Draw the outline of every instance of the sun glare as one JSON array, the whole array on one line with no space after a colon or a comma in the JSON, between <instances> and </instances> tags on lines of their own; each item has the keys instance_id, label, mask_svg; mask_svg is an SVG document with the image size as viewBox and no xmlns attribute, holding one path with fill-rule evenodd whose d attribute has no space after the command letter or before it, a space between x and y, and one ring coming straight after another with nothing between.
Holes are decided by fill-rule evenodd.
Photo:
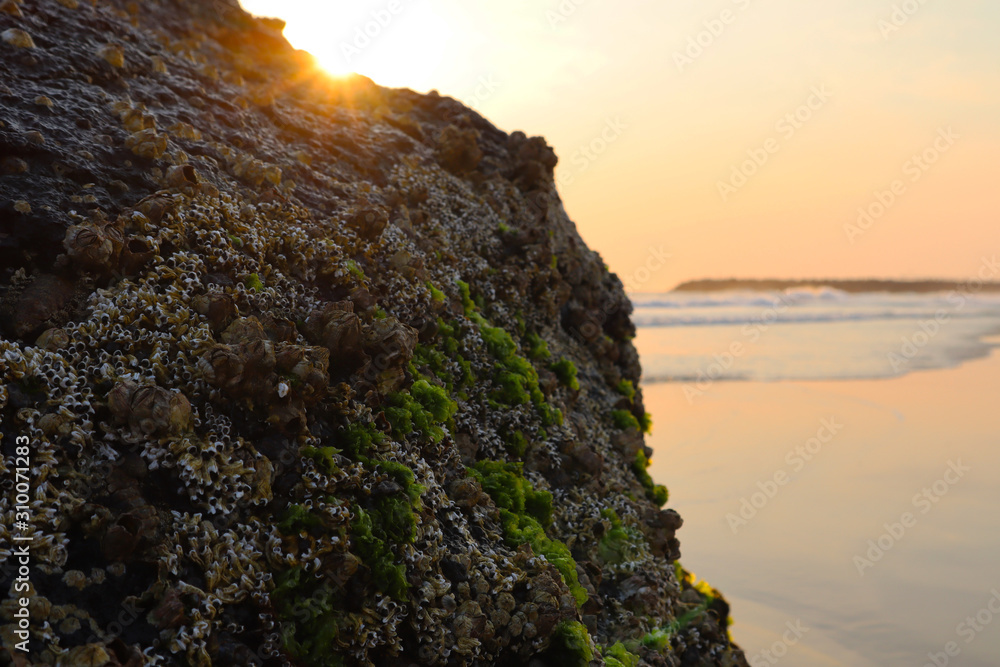
<instances>
[{"instance_id":1,"label":"sun glare","mask_svg":"<svg viewBox=\"0 0 1000 667\"><path fill-rule=\"evenodd\" d=\"M320 2L305 0L242 0L244 8L257 15L277 16L286 21L285 36L293 46L311 53L322 67L334 77L357 73L369 77L380 85L426 90L435 86L435 81L440 79L447 43L453 32L448 20L428 7L396 0L353 2Z\"/></svg>"}]
</instances>

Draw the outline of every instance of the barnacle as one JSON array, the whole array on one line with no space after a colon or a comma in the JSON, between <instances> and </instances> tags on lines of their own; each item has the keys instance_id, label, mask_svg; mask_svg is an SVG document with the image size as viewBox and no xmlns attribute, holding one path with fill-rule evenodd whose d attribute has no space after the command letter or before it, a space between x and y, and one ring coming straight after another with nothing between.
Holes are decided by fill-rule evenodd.
<instances>
[{"instance_id":1,"label":"barnacle","mask_svg":"<svg viewBox=\"0 0 1000 667\"><path fill-rule=\"evenodd\" d=\"M108 407L117 420L144 434L179 434L190 430L192 418L191 407L187 398L179 392L174 392L152 385L140 385L131 381L118 382L108 395Z\"/></svg>"},{"instance_id":2,"label":"barnacle","mask_svg":"<svg viewBox=\"0 0 1000 667\"><path fill-rule=\"evenodd\" d=\"M218 332L224 329L236 313L236 305L232 295L224 292L217 292L213 291L205 294L200 294L194 297L191 303L193 310L206 317L214 331Z\"/></svg>"},{"instance_id":3,"label":"barnacle","mask_svg":"<svg viewBox=\"0 0 1000 667\"><path fill-rule=\"evenodd\" d=\"M363 363L366 358L362 344L361 321L353 311L353 303L349 302L327 304L321 311L310 314L303 324L303 333L310 342L327 348L331 354L331 366L339 370L353 370Z\"/></svg>"},{"instance_id":4,"label":"barnacle","mask_svg":"<svg viewBox=\"0 0 1000 667\"><path fill-rule=\"evenodd\" d=\"M121 112L120 116L122 123L126 130L131 133L138 132L145 129L155 129L156 125L155 120L150 114L146 113L145 109L141 107L129 107Z\"/></svg>"},{"instance_id":5,"label":"barnacle","mask_svg":"<svg viewBox=\"0 0 1000 667\"><path fill-rule=\"evenodd\" d=\"M69 257L85 268L100 270L108 269L117 265L124 243L121 221L109 222L99 216L96 220L82 224L71 226L67 231L63 244Z\"/></svg>"},{"instance_id":6,"label":"barnacle","mask_svg":"<svg viewBox=\"0 0 1000 667\"><path fill-rule=\"evenodd\" d=\"M155 225L159 223L164 215L178 206L179 202L178 198L173 195L162 192L158 192L141 200L136 206L137 212L141 214L149 223Z\"/></svg>"},{"instance_id":7,"label":"barnacle","mask_svg":"<svg viewBox=\"0 0 1000 667\"><path fill-rule=\"evenodd\" d=\"M177 122L167 129L171 134L179 138L197 141L200 141L202 137L201 132L190 124L183 122ZM161 63L162 65L162 59L157 59ZM163 70L165 73L165 68Z\"/></svg>"},{"instance_id":8,"label":"barnacle","mask_svg":"<svg viewBox=\"0 0 1000 667\"><path fill-rule=\"evenodd\" d=\"M384 207L373 205L363 200L349 216L347 222L361 237L370 240L377 238L384 231L389 219L388 211Z\"/></svg>"},{"instance_id":9,"label":"barnacle","mask_svg":"<svg viewBox=\"0 0 1000 667\"><path fill-rule=\"evenodd\" d=\"M0 169L4 175L23 173L27 172L29 169L27 162L23 159L11 156L8 156L0 160Z\"/></svg>"},{"instance_id":10,"label":"barnacle","mask_svg":"<svg viewBox=\"0 0 1000 667\"><path fill-rule=\"evenodd\" d=\"M252 397L268 390L268 378L274 370L276 360L273 342L261 339L253 339L237 344L217 344L208 349L198 362L198 369L207 382L235 396Z\"/></svg>"},{"instance_id":11,"label":"barnacle","mask_svg":"<svg viewBox=\"0 0 1000 667\"><path fill-rule=\"evenodd\" d=\"M124 49L122 45L113 43L107 43L98 48L97 55L106 61L110 66L117 68L123 67L125 63L124 56Z\"/></svg>"},{"instance_id":12,"label":"barnacle","mask_svg":"<svg viewBox=\"0 0 1000 667\"><path fill-rule=\"evenodd\" d=\"M150 128L134 132L125 140L125 147L132 151L136 155L147 158L156 159L162 156L166 149L167 145L167 136L164 134L157 133L155 129Z\"/></svg>"},{"instance_id":13,"label":"barnacle","mask_svg":"<svg viewBox=\"0 0 1000 667\"><path fill-rule=\"evenodd\" d=\"M35 44L30 34L22 30L14 28L11 28L4 31L0 36L5 43L17 48L35 48Z\"/></svg>"},{"instance_id":14,"label":"barnacle","mask_svg":"<svg viewBox=\"0 0 1000 667\"><path fill-rule=\"evenodd\" d=\"M0 5L0 12L2 12L18 18L23 17L23 14L14 0L4 0Z\"/></svg>"}]
</instances>

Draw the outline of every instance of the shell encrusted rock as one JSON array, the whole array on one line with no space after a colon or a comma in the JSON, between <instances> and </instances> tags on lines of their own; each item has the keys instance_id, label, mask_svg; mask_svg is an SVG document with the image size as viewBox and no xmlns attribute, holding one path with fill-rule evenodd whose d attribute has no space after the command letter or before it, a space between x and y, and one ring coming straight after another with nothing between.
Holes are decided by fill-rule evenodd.
<instances>
[{"instance_id":1,"label":"shell encrusted rock","mask_svg":"<svg viewBox=\"0 0 1000 667\"><path fill-rule=\"evenodd\" d=\"M0 571L0 665L310 665L746 665L728 635L728 606L722 596L679 566L678 513L664 508L668 493L648 476L647 426L629 306L620 282L584 244L561 204L553 178L556 156L543 139L503 131L448 97L382 88L362 77L333 79L283 39L281 21L250 17L235 0L8 1L0 17L0 339L0 559L13 564L14 536L31 537L30 587L15 590L16 568ZM27 509L15 519L14 443L29 442ZM20 598L29 599L29 653L17 652Z\"/></svg>"}]
</instances>

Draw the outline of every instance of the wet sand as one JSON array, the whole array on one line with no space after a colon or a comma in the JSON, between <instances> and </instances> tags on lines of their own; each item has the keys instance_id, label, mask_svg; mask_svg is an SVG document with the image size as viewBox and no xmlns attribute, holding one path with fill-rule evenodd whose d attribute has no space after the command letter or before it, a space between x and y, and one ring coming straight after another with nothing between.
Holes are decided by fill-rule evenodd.
<instances>
[{"instance_id":1,"label":"wet sand","mask_svg":"<svg viewBox=\"0 0 1000 667\"><path fill-rule=\"evenodd\" d=\"M723 591L732 603L733 635L755 665L914 665L950 665L992 667L1000 662L1000 358L997 354L953 369L921 372L890 380L758 383L720 381L690 404L678 383L644 386L645 404L654 417L652 476L669 487L672 506L686 519L679 534L684 565Z\"/></svg>"}]
</instances>

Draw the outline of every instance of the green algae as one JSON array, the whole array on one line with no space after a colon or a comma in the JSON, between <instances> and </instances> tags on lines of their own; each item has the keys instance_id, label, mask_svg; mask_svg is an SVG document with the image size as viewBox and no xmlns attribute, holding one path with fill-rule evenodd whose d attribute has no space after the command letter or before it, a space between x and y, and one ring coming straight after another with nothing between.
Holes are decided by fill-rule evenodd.
<instances>
[{"instance_id":1,"label":"green algae","mask_svg":"<svg viewBox=\"0 0 1000 667\"><path fill-rule=\"evenodd\" d=\"M436 443L441 441L445 434L442 424L449 421L457 410L457 403L450 398L445 388L433 384L422 378L413 383L408 392L397 392L389 396L384 413L394 432L404 436L414 432Z\"/></svg>"},{"instance_id":2,"label":"green algae","mask_svg":"<svg viewBox=\"0 0 1000 667\"><path fill-rule=\"evenodd\" d=\"M270 594L278 617L281 621L281 636L284 649L307 667L344 667L336 641L341 633L351 635L360 628L360 617L342 611L344 605L343 596L328 582L317 589L314 576L304 574L301 567L296 566L277 575L275 590Z\"/></svg>"},{"instance_id":3,"label":"green algae","mask_svg":"<svg viewBox=\"0 0 1000 667\"><path fill-rule=\"evenodd\" d=\"M391 548L392 538L386 533L385 526L379 519L385 518L381 507L373 520L373 513L357 508L351 526L351 545L370 571L375 588L398 600L405 599L408 589L404 566L395 562L395 557ZM398 502L387 508L391 518L395 519L393 525L403 525L406 531L405 541L411 541L416 528L408 523L402 511L397 515L396 510L400 508ZM414 521L410 510L410 522Z\"/></svg>"},{"instance_id":4,"label":"green algae","mask_svg":"<svg viewBox=\"0 0 1000 667\"><path fill-rule=\"evenodd\" d=\"M346 263L347 267L349 273L360 281L364 281L366 277L364 272L353 259L348 259Z\"/></svg>"},{"instance_id":5,"label":"green algae","mask_svg":"<svg viewBox=\"0 0 1000 667\"><path fill-rule=\"evenodd\" d=\"M606 667L638 667L640 659L640 657L634 653L630 652L622 642L618 642L613 645L604 649L601 651Z\"/></svg>"},{"instance_id":6,"label":"green algae","mask_svg":"<svg viewBox=\"0 0 1000 667\"><path fill-rule=\"evenodd\" d=\"M601 538L598 544L598 556L603 562L611 564L618 564L636 559L641 556L642 551L641 547L645 543L645 539L641 531L633 526L625 526L614 509L607 508L601 511L601 516L608 520L612 527Z\"/></svg>"},{"instance_id":7,"label":"green algae","mask_svg":"<svg viewBox=\"0 0 1000 667\"><path fill-rule=\"evenodd\" d=\"M263 290L264 286L260 276L256 273L249 274L244 281L245 286L255 292L259 292Z\"/></svg>"},{"instance_id":8,"label":"green algae","mask_svg":"<svg viewBox=\"0 0 1000 667\"><path fill-rule=\"evenodd\" d=\"M617 384L616 389L618 393L626 397L630 403L634 403L636 392L635 386L631 380L623 379Z\"/></svg>"},{"instance_id":9,"label":"green algae","mask_svg":"<svg viewBox=\"0 0 1000 667\"><path fill-rule=\"evenodd\" d=\"M381 443L386 436L369 423L351 422L343 431L339 441L345 454L354 460L358 460L369 452L373 446Z\"/></svg>"},{"instance_id":10,"label":"green algae","mask_svg":"<svg viewBox=\"0 0 1000 667\"><path fill-rule=\"evenodd\" d=\"M317 516L309 511L306 507L296 504L291 504L286 509L281 519L277 524L279 531L285 535L294 535L304 531L309 531L321 525L321 519Z\"/></svg>"},{"instance_id":11,"label":"green algae","mask_svg":"<svg viewBox=\"0 0 1000 667\"><path fill-rule=\"evenodd\" d=\"M662 628L656 629L646 634L641 641L644 646L653 650L661 652L668 648L672 636L682 631L686 628L707 610L718 598L718 592L705 581L697 581L694 575L684 570L679 561L674 562L676 580L682 585L686 584L701 594L703 600L695 606L674 619Z\"/></svg>"},{"instance_id":12,"label":"green algae","mask_svg":"<svg viewBox=\"0 0 1000 667\"><path fill-rule=\"evenodd\" d=\"M553 632L552 643L548 653L549 663L574 667L586 667L594 658L593 642L585 626L578 621L564 620L557 625Z\"/></svg>"},{"instance_id":13,"label":"green algae","mask_svg":"<svg viewBox=\"0 0 1000 667\"><path fill-rule=\"evenodd\" d=\"M630 411L621 409L617 409L612 411L611 415L612 421L616 428L623 430L633 429L640 430L640 423Z\"/></svg>"},{"instance_id":14,"label":"green algae","mask_svg":"<svg viewBox=\"0 0 1000 667\"><path fill-rule=\"evenodd\" d=\"M460 295L465 315L469 318L478 323L483 320L482 316L478 313L478 307L471 297L471 289L468 283L457 279L456 284L459 290Z\"/></svg>"},{"instance_id":15,"label":"green algae","mask_svg":"<svg viewBox=\"0 0 1000 667\"><path fill-rule=\"evenodd\" d=\"M669 499L669 493L666 487L662 485L655 484L648 472L649 462L644 452L641 450L637 452L632 464L632 470L636 475L646 492L647 497L661 507L667 503Z\"/></svg>"},{"instance_id":16,"label":"green algae","mask_svg":"<svg viewBox=\"0 0 1000 667\"><path fill-rule=\"evenodd\" d=\"M430 281L426 281L425 285L430 293L433 301L439 303L444 303L446 300L446 296L444 292L439 289Z\"/></svg>"},{"instance_id":17,"label":"green algae","mask_svg":"<svg viewBox=\"0 0 1000 667\"><path fill-rule=\"evenodd\" d=\"M580 387L577 377L578 372L574 363L570 359L563 358L550 365L550 369L554 372L561 383L574 391L578 391Z\"/></svg>"},{"instance_id":18,"label":"green algae","mask_svg":"<svg viewBox=\"0 0 1000 667\"><path fill-rule=\"evenodd\" d=\"M517 344L506 330L484 324L480 326L480 331L488 350L497 361L494 367L494 383L497 387L492 396L492 400L498 405L517 406L531 403L538 413L544 426L560 425L564 419L560 410L550 405L546 400L540 386L537 372L527 359L517 354Z\"/></svg>"},{"instance_id":19,"label":"green algae","mask_svg":"<svg viewBox=\"0 0 1000 667\"><path fill-rule=\"evenodd\" d=\"M529 443L522 430L515 430L505 441L505 446L509 454L515 458L523 458L527 452Z\"/></svg>"},{"instance_id":20,"label":"green algae","mask_svg":"<svg viewBox=\"0 0 1000 667\"><path fill-rule=\"evenodd\" d=\"M398 484L414 506L419 507L421 494L427 489L422 485L416 483L414 474L412 470L404 464L397 461L385 460L387 461L380 461L376 464L378 469L387 474Z\"/></svg>"},{"instance_id":21,"label":"green algae","mask_svg":"<svg viewBox=\"0 0 1000 667\"><path fill-rule=\"evenodd\" d=\"M644 412L639 422L640 427L641 431L645 434L651 434L653 426L652 417L650 413Z\"/></svg>"},{"instance_id":22,"label":"green algae","mask_svg":"<svg viewBox=\"0 0 1000 667\"><path fill-rule=\"evenodd\" d=\"M536 333L531 333L527 335L528 349L528 358L538 361L543 361L548 359L552 356L549 350L547 341Z\"/></svg>"},{"instance_id":23,"label":"green algae","mask_svg":"<svg viewBox=\"0 0 1000 667\"><path fill-rule=\"evenodd\" d=\"M334 461L333 457L342 451L332 446L317 447L307 446L301 450L302 457L308 459L313 460L316 464L318 469L327 474L334 474L340 470Z\"/></svg>"},{"instance_id":24,"label":"green algae","mask_svg":"<svg viewBox=\"0 0 1000 667\"><path fill-rule=\"evenodd\" d=\"M579 582L575 562L567 546L560 541L551 539L545 535L545 527L551 523L552 495L545 491L535 491L528 480L524 478L521 464L517 463L494 461L481 461L467 471L478 480L500 510L501 522L506 544L513 547L528 543L535 553L543 556L558 570L578 605L583 605L589 596Z\"/></svg>"},{"instance_id":25,"label":"green algae","mask_svg":"<svg viewBox=\"0 0 1000 667\"><path fill-rule=\"evenodd\" d=\"M398 461L378 461L373 467L386 474L400 486L403 493L381 496L369 501L370 506L366 509L355 508L355 517L351 524L351 535L352 547L370 571L374 585L381 591L398 600L406 599L409 586L406 580L404 565L396 562L395 554L399 546L412 543L416 537L416 515L414 510L421 507L420 497L426 488L416 482L412 470Z\"/></svg>"}]
</instances>

